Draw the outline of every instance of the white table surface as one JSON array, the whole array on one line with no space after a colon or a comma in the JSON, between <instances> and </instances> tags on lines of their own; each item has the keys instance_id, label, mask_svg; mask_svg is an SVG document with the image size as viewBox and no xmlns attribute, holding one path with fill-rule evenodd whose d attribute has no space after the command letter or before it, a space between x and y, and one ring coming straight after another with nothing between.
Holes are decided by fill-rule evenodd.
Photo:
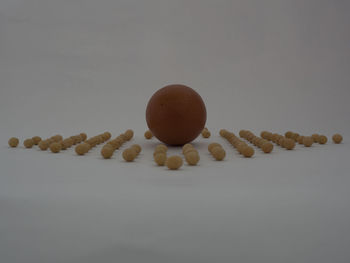
<instances>
[{"instance_id":1,"label":"white table surface","mask_svg":"<svg viewBox=\"0 0 350 263\"><path fill-rule=\"evenodd\" d=\"M47 262L53 263L86 262L289 262L350 263L350 180L349 166L350 143L349 107L350 89L350 32L349 3L345 1L223 1L89 0L60 1L46 0L2 0L0 7L0 263ZM143 134L147 128L144 117L146 104L156 90L170 83L184 83L198 91L206 103L208 114L207 126L213 135L209 140L199 138L194 142L202 158L196 168L185 165L177 172L154 165L152 153L156 140L145 141ZM59 133L66 137L83 131L92 136L108 130L115 136L129 128L134 129L136 137L131 141L144 147L142 153L134 163L124 163L118 150L112 160L101 159L99 145L85 156L76 156L73 149L57 154L30 149L7 147L7 140L13 135L23 139L37 135L45 138ZM217 134L222 127L237 132L241 129L249 129L257 133L264 130L282 133L290 129L306 136L316 132L329 136L339 131L344 137L343 143L337 146L331 142L307 148L297 145L293 152L276 147L269 156L256 149L256 154L251 160L242 157ZM213 161L206 148L213 141L221 142L227 152L227 159L221 163ZM180 148L170 148L170 153L180 153Z\"/></svg>"}]
</instances>

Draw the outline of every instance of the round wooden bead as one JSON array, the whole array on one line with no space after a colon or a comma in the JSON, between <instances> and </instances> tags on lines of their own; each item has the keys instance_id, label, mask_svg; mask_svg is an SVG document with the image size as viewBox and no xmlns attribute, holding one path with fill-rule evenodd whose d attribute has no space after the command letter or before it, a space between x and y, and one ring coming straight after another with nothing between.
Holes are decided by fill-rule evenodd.
<instances>
[{"instance_id":1,"label":"round wooden bead","mask_svg":"<svg viewBox=\"0 0 350 263\"><path fill-rule=\"evenodd\" d=\"M148 140L152 138L153 136L152 132L149 130L147 130L144 135L144 137Z\"/></svg>"},{"instance_id":2,"label":"round wooden bead","mask_svg":"<svg viewBox=\"0 0 350 263\"><path fill-rule=\"evenodd\" d=\"M170 170L174 170L178 169L183 165L183 161L181 157L176 155L172 156L170 156L166 161L166 165Z\"/></svg>"},{"instance_id":3,"label":"round wooden bead","mask_svg":"<svg viewBox=\"0 0 350 263\"><path fill-rule=\"evenodd\" d=\"M160 144L156 146L155 149L155 150L159 150L159 149L166 153L168 149L166 145L162 144Z\"/></svg>"},{"instance_id":4,"label":"round wooden bead","mask_svg":"<svg viewBox=\"0 0 350 263\"><path fill-rule=\"evenodd\" d=\"M247 157L248 158L253 156L254 154L254 149L252 147L248 146L244 147L243 148L241 154L245 157Z\"/></svg>"},{"instance_id":5,"label":"round wooden bead","mask_svg":"<svg viewBox=\"0 0 350 263\"><path fill-rule=\"evenodd\" d=\"M294 140L290 138L285 138L287 139L284 139L283 143L283 147L287 149L288 150L290 150L294 149L295 145L295 141Z\"/></svg>"},{"instance_id":6,"label":"round wooden bead","mask_svg":"<svg viewBox=\"0 0 350 263\"><path fill-rule=\"evenodd\" d=\"M39 142L38 146L42 151L43 149L43 151L48 149L50 144L51 143L47 140L43 140Z\"/></svg>"},{"instance_id":7,"label":"round wooden bead","mask_svg":"<svg viewBox=\"0 0 350 263\"><path fill-rule=\"evenodd\" d=\"M186 144L182 147L182 151L184 154L186 150L190 148L194 148L192 144L186 143L188 144Z\"/></svg>"},{"instance_id":8,"label":"round wooden bead","mask_svg":"<svg viewBox=\"0 0 350 263\"><path fill-rule=\"evenodd\" d=\"M338 134L334 134L332 137L333 142L337 144L341 143L343 139L342 135Z\"/></svg>"},{"instance_id":9,"label":"round wooden bead","mask_svg":"<svg viewBox=\"0 0 350 263\"><path fill-rule=\"evenodd\" d=\"M221 161L225 158L226 154L225 150L220 146L216 146L212 148L211 152L213 156L217 161Z\"/></svg>"},{"instance_id":10,"label":"round wooden bead","mask_svg":"<svg viewBox=\"0 0 350 263\"><path fill-rule=\"evenodd\" d=\"M199 162L200 158L198 152L194 151L190 151L192 152L189 152L185 154L185 158L186 162L190 165L195 165Z\"/></svg>"},{"instance_id":11,"label":"round wooden bead","mask_svg":"<svg viewBox=\"0 0 350 263\"><path fill-rule=\"evenodd\" d=\"M299 136L297 141L298 141L299 144L303 144L304 136Z\"/></svg>"},{"instance_id":12,"label":"round wooden bead","mask_svg":"<svg viewBox=\"0 0 350 263\"><path fill-rule=\"evenodd\" d=\"M319 144L323 144L327 143L327 139L328 140L326 136L322 135L320 135L318 140Z\"/></svg>"},{"instance_id":13,"label":"round wooden bead","mask_svg":"<svg viewBox=\"0 0 350 263\"><path fill-rule=\"evenodd\" d=\"M129 129L124 133L125 136L127 141L131 140L133 138L134 134L133 130Z\"/></svg>"},{"instance_id":14,"label":"round wooden bead","mask_svg":"<svg viewBox=\"0 0 350 263\"><path fill-rule=\"evenodd\" d=\"M292 138L293 136L293 132L289 131L288 130L285 134L285 137L288 138Z\"/></svg>"},{"instance_id":15,"label":"round wooden bead","mask_svg":"<svg viewBox=\"0 0 350 263\"><path fill-rule=\"evenodd\" d=\"M266 143L262 144L261 148L264 153L270 153L273 149L273 144L269 142L264 142Z\"/></svg>"},{"instance_id":16,"label":"round wooden bead","mask_svg":"<svg viewBox=\"0 0 350 263\"><path fill-rule=\"evenodd\" d=\"M136 144L132 145L131 148L133 148L136 152L138 155L140 153L142 149L140 145Z\"/></svg>"},{"instance_id":17,"label":"round wooden bead","mask_svg":"<svg viewBox=\"0 0 350 263\"><path fill-rule=\"evenodd\" d=\"M87 138L87 134L85 133L80 133L80 135L83 141L85 141Z\"/></svg>"},{"instance_id":18,"label":"round wooden bead","mask_svg":"<svg viewBox=\"0 0 350 263\"><path fill-rule=\"evenodd\" d=\"M60 142L55 142L51 144L50 143L49 149L50 147L51 152L56 153L60 152L60 151L62 147Z\"/></svg>"},{"instance_id":19,"label":"round wooden bead","mask_svg":"<svg viewBox=\"0 0 350 263\"><path fill-rule=\"evenodd\" d=\"M42 140L41 137L37 136L33 136L35 137L32 137L32 139L34 143L34 145L38 145L38 143Z\"/></svg>"},{"instance_id":20,"label":"round wooden bead","mask_svg":"<svg viewBox=\"0 0 350 263\"><path fill-rule=\"evenodd\" d=\"M316 143L318 142L319 138L320 135L318 134L312 134L313 141Z\"/></svg>"},{"instance_id":21,"label":"round wooden bead","mask_svg":"<svg viewBox=\"0 0 350 263\"><path fill-rule=\"evenodd\" d=\"M31 138L29 139L24 140L23 145L27 148L32 148L34 144L34 142Z\"/></svg>"},{"instance_id":22,"label":"round wooden bead","mask_svg":"<svg viewBox=\"0 0 350 263\"><path fill-rule=\"evenodd\" d=\"M106 145L102 147L101 152L101 156L102 154L103 158L108 159L112 157L114 153L115 149L112 145L108 144L106 144Z\"/></svg>"},{"instance_id":23,"label":"round wooden bead","mask_svg":"<svg viewBox=\"0 0 350 263\"><path fill-rule=\"evenodd\" d=\"M208 138L212 135L211 134L208 130L204 129L201 134L202 134L202 137L204 138Z\"/></svg>"},{"instance_id":24,"label":"round wooden bead","mask_svg":"<svg viewBox=\"0 0 350 263\"><path fill-rule=\"evenodd\" d=\"M211 152L213 148L217 146L222 147L221 144L217 143L213 142L215 143L210 143L208 146L208 151Z\"/></svg>"},{"instance_id":25,"label":"round wooden bead","mask_svg":"<svg viewBox=\"0 0 350 263\"><path fill-rule=\"evenodd\" d=\"M79 155L83 155L89 151L91 147L91 145L87 143L80 143L82 144L78 144L75 148L76 153Z\"/></svg>"},{"instance_id":26,"label":"round wooden bead","mask_svg":"<svg viewBox=\"0 0 350 263\"><path fill-rule=\"evenodd\" d=\"M310 136L304 136L303 141L304 146L307 147L311 147L314 141L312 137Z\"/></svg>"},{"instance_id":27,"label":"round wooden bead","mask_svg":"<svg viewBox=\"0 0 350 263\"><path fill-rule=\"evenodd\" d=\"M162 166L164 166L166 161L167 157L166 153L163 152L159 152L154 155L154 159L157 164L157 165Z\"/></svg>"},{"instance_id":28,"label":"round wooden bead","mask_svg":"<svg viewBox=\"0 0 350 263\"><path fill-rule=\"evenodd\" d=\"M123 157L125 161L130 162L134 160L136 158L137 154L135 150L136 149L130 148L128 148L124 150L122 154Z\"/></svg>"},{"instance_id":29,"label":"round wooden bead","mask_svg":"<svg viewBox=\"0 0 350 263\"><path fill-rule=\"evenodd\" d=\"M19 139L15 137L11 137L13 138L10 138L8 142L9 146L15 148L13 147L17 147L19 143Z\"/></svg>"}]
</instances>

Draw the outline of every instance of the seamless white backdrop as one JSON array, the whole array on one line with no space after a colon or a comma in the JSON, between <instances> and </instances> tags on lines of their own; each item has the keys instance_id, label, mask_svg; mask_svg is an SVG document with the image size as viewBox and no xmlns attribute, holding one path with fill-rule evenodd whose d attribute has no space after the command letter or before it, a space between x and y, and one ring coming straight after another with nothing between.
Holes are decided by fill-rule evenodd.
<instances>
[{"instance_id":1,"label":"seamless white backdrop","mask_svg":"<svg viewBox=\"0 0 350 263\"><path fill-rule=\"evenodd\" d=\"M350 39L350 4L346 1L297 1L189 0L185 1L135 0L76 0L70 1L48 0L1 0L0 5L0 140L0 262L222 262L349 262L350 231L349 157ZM153 164L151 151L157 140L145 141L142 136L147 127L144 117L147 101L157 89L172 83L186 84L199 92L206 104L208 115L207 125L214 135L209 141L199 138L195 143L202 155L199 167L184 166L181 171L170 172ZM74 156L74 149L55 155L33 149L9 149L6 143L9 137L16 136L22 139L36 135L47 137L57 133L69 136L83 131L92 136L107 130L115 136L129 128L135 129L135 141L143 146L142 154L133 165L124 163L118 151L112 160L101 160L98 147L83 157ZM220 127L233 130L250 129L257 133L263 130L282 132L293 130L302 134L323 133L329 136L337 132L344 134L344 144L317 145L309 149L299 146L290 153L277 147L272 155L264 155L258 149L253 159L242 159L218 134ZM212 141L220 141L227 151L227 160L222 163L213 162L205 147ZM170 153L180 153L180 149L170 149Z\"/></svg>"}]
</instances>

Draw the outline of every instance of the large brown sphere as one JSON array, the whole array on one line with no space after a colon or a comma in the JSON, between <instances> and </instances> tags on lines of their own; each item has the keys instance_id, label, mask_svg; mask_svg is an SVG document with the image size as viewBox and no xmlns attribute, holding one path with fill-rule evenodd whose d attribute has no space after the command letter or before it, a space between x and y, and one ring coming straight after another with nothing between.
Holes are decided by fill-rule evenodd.
<instances>
[{"instance_id":1,"label":"large brown sphere","mask_svg":"<svg viewBox=\"0 0 350 263\"><path fill-rule=\"evenodd\" d=\"M182 85L169 85L159 90L153 95L148 103L146 111L146 118L147 124L150 130L156 138L165 143L171 145L183 145L192 141L200 134L204 127L206 122L206 110L204 102L198 93L189 87Z\"/></svg>"}]
</instances>

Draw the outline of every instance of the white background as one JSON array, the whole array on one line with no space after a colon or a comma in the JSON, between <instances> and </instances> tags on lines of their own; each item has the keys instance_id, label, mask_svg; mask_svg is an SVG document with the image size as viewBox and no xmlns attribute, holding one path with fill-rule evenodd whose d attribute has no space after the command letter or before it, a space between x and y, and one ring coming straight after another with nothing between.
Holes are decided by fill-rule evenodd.
<instances>
[{"instance_id":1,"label":"white background","mask_svg":"<svg viewBox=\"0 0 350 263\"><path fill-rule=\"evenodd\" d=\"M237 1L103 0L0 0L0 262L51 262L293 262L350 262L350 177L349 173L350 99L350 5L348 1L285 1L273 0ZM194 142L202 157L198 167L184 166L175 173L154 165L152 151L157 140L143 140L143 133L147 129L144 117L147 101L157 89L171 83L182 83L198 91L206 103L208 115L207 125L213 135L209 140L200 138ZM118 150L111 161L100 159L100 145L83 157L75 155L73 149L57 154L22 148L23 139L37 135L45 138L59 133L66 137L85 131L90 136L109 130L114 137L129 128L134 129L136 137L133 142L141 144L143 151L135 163L124 163ZM306 136L316 132L330 136L338 131L344 135L344 142L338 146L331 142L307 148L298 145L294 151L277 148L268 156L257 149L253 159L241 158L232 147L217 135L220 128L233 130L250 129L256 133L265 130L283 133L290 129ZM228 153L225 162L214 162L205 148L212 141L221 142ZM9 149L6 142L11 135L21 138L21 148ZM170 153L181 153L179 148L171 148Z\"/></svg>"}]
</instances>

